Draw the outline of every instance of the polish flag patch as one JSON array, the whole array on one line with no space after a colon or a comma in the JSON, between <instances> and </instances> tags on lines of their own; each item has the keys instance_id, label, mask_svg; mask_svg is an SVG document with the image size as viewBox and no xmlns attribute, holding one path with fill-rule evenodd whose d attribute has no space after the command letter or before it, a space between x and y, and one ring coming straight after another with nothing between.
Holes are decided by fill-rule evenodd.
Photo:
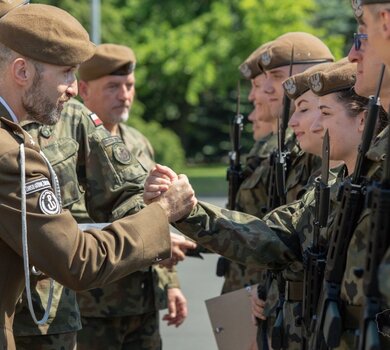
<instances>
[{"instance_id":1,"label":"polish flag patch","mask_svg":"<svg viewBox=\"0 0 390 350\"><path fill-rule=\"evenodd\" d=\"M103 123L95 113L90 114L89 116L91 119L95 126L99 126L104 124Z\"/></svg>"}]
</instances>

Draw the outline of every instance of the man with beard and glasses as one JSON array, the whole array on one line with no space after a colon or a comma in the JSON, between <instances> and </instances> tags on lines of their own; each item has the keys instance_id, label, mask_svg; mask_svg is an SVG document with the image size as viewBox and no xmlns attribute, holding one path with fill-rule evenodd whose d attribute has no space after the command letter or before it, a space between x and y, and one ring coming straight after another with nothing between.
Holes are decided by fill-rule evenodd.
<instances>
[{"instance_id":1,"label":"man with beard and glasses","mask_svg":"<svg viewBox=\"0 0 390 350\"><path fill-rule=\"evenodd\" d=\"M82 318L82 330L77 333L77 343L79 349L107 349L111 346L116 349L126 348L137 349L161 349L161 343L159 328L159 309L168 308L168 314L163 317L170 325L180 326L187 314L187 302L180 288L176 271L162 267L154 266L136 272L103 288L78 293L77 298ZM123 45L111 44L102 44L97 46L95 54L91 59L80 65L79 74L79 92L85 106L97 115L111 135L111 139L118 139L123 141L126 147L130 151L146 170L150 171L155 166L153 149L147 138L134 128L126 125L135 96L135 74L136 58L133 50Z\"/></svg>"},{"instance_id":2,"label":"man with beard and glasses","mask_svg":"<svg viewBox=\"0 0 390 350\"><path fill-rule=\"evenodd\" d=\"M88 34L74 18L64 11L51 6L34 4L14 9L0 20L0 90L1 102L0 207L1 217L0 228L1 286L7 286L0 291L0 304L2 315L0 342L0 348L15 349L12 330L15 305L24 287L24 277L29 290L30 273L44 273L70 288L77 290L100 286L111 282L127 274L170 256L170 243L168 223L188 213L194 205L193 193L185 178L178 181L164 200L134 216L125 218L101 230L91 229L81 232L68 210L62 210L61 191L55 172L33 138L22 129L20 124L25 123L34 118L43 123L53 123L58 120L64 103L77 93L75 71L80 63L93 55L95 48L88 38ZM43 320L39 321L33 316L36 323L45 324L51 301L42 300L46 312ZM144 229L146 221L152 234ZM179 200L181 211L174 209ZM64 156L58 151L59 159Z\"/></svg>"}]
</instances>

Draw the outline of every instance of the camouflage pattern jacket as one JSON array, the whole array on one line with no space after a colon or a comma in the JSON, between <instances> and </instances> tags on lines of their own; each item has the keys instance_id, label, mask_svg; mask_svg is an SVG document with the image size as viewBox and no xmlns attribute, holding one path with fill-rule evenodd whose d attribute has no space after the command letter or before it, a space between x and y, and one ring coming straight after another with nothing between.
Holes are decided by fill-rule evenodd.
<instances>
[{"instance_id":1,"label":"camouflage pattern jacket","mask_svg":"<svg viewBox=\"0 0 390 350\"><path fill-rule=\"evenodd\" d=\"M283 277L288 280L297 281L303 281L302 254L312 240L315 204L314 189L309 188L301 199L287 205L278 208L265 216L262 220L246 214L219 208L206 203L200 203L186 220L177 224L178 229L204 246L236 262L255 268L267 268L283 272ZM295 325L296 316L301 316L300 303L284 303L284 328L288 338L288 349L301 349L301 329ZM340 169L336 169L329 182L332 190L332 204L336 203L335 196L343 173ZM328 240L325 229L321 234L324 242ZM268 312L272 311L272 306L265 307ZM273 294L270 299L275 299ZM332 205L332 214L334 205Z\"/></svg>"},{"instance_id":2,"label":"camouflage pattern jacket","mask_svg":"<svg viewBox=\"0 0 390 350\"><path fill-rule=\"evenodd\" d=\"M77 293L77 298L82 316L85 317L113 317L133 315L139 315L167 307L167 288L178 288L179 284L176 272L156 266L154 266L143 271L136 272L103 288L94 289L86 292ZM119 124L119 130L120 136L126 146L143 166L148 171L152 169L154 165L154 152L150 143L144 135L137 130L123 124Z\"/></svg>"},{"instance_id":3,"label":"camouflage pattern jacket","mask_svg":"<svg viewBox=\"0 0 390 350\"><path fill-rule=\"evenodd\" d=\"M343 303L343 308L361 312L362 306L364 305L363 278L358 278L354 272L359 269L364 269L366 256L366 252L368 245L368 236L370 233L370 211L366 208L360 217L349 245L347 253L346 266L341 287L341 299ZM368 152L366 156L371 161L368 173L369 180L376 181L380 179L383 165L383 160L386 154L388 128L386 128L377 138L373 145ZM351 324L345 324L345 315L342 314L344 327L349 329L343 332L340 346L336 349L354 349L355 334L356 328L351 328ZM389 275L385 275L379 278L380 283L383 283L382 287L389 293L390 286L389 283ZM390 345L389 339L387 339L387 346Z\"/></svg>"},{"instance_id":4,"label":"camouflage pattern jacket","mask_svg":"<svg viewBox=\"0 0 390 350\"><path fill-rule=\"evenodd\" d=\"M143 185L147 172L127 149L119 137L111 137L98 118L80 103L73 99L65 105L59 123L53 126L45 126L31 121L22 123L23 128L37 141L45 155L53 166L60 182L63 207L72 211L74 205L85 197L89 212L93 220L97 222L108 222L112 212L121 214L137 212L143 205L142 199ZM27 307L27 303L23 297L21 303L17 307L17 312L14 323L14 330L15 336L22 336L61 333L75 331L81 328L80 316L74 292L56 283L53 302L48 323L39 327L34 324ZM33 292L34 308L43 312L48 294L48 279L42 277L32 278Z\"/></svg>"}]
</instances>

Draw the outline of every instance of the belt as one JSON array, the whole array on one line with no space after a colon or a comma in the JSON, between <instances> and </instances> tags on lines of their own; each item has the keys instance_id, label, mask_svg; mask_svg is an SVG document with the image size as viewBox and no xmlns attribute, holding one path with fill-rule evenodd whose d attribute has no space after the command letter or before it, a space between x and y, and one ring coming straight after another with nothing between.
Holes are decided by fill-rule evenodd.
<instances>
[{"instance_id":1,"label":"belt","mask_svg":"<svg viewBox=\"0 0 390 350\"><path fill-rule=\"evenodd\" d=\"M303 282L301 281L286 281L285 292L285 299L286 301L295 302L302 302L303 298Z\"/></svg>"}]
</instances>

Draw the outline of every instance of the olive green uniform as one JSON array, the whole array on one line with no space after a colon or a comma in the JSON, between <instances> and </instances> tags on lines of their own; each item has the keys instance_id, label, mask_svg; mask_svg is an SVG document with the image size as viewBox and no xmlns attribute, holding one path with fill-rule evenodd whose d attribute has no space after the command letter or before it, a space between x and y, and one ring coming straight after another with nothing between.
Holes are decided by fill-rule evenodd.
<instances>
[{"instance_id":1,"label":"olive green uniform","mask_svg":"<svg viewBox=\"0 0 390 350\"><path fill-rule=\"evenodd\" d=\"M136 272L116 282L101 288L79 293L77 297L82 317L83 328L78 334L78 349L143 349L148 350L161 348L161 340L159 329L159 309L167 308L166 296L168 288L179 288L179 282L175 271L170 272L167 268L152 267ZM151 170L155 164L153 160L154 156L153 148L145 136L135 129L119 123L119 134L125 145L147 170Z\"/></svg>"}]
</instances>

